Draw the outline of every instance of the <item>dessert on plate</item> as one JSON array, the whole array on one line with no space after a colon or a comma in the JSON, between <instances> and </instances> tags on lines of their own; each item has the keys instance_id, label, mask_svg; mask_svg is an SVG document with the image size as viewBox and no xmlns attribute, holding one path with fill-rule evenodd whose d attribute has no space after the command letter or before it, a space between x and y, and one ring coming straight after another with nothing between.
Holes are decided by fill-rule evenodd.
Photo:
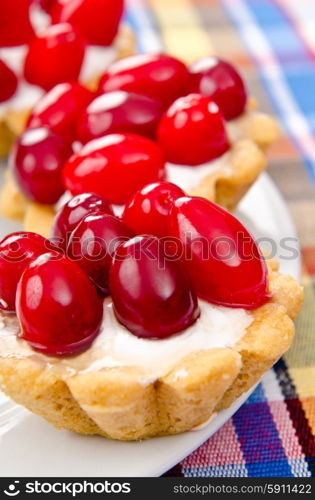
<instances>
[{"instance_id":1,"label":"dessert on plate","mask_svg":"<svg viewBox=\"0 0 315 500\"><path fill-rule=\"evenodd\" d=\"M119 440L133 440L188 431L208 421L212 414L229 405L258 381L262 375L290 346L294 333L293 320L298 313L302 299L302 289L295 279L279 274L275 261L266 262L251 235L235 217L214 203L199 197L188 197L176 184L157 182L140 189L125 208L120 218L114 215L112 206L101 196L91 193L78 194L63 206L54 220L52 240L48 240L34 233L13 233L0 242L0 386L7 395L57 427L85 434L95 434Z\"/></svg>"},{"instance_id":2,"label":"dessert on plate","mask_svg":"<svg viewBox=\"0 0 315 500\"><path fill-rule=\"evenodd\" d=\"M67 81L78 80L91 88L95 88L101 75L110 63L116 59L133 53L135 45L132 32L126 25L120 24L123 11L123 0L19 0L18 13L16 3L11 0L1 0L0 11L0 77L1 81L0 98L0 156L6 156L15 137L22 132L31 109L45 92L57 84Z\"/></svg>"},{"instance_id":3,"label":"dessert on plate","mask_svg":"<svg viewBox=\"0 0 315 500\"><path fill-rule=\"evenodd\" d=\"M193 72L180 61L166 54L146 55L130 56L112 64L100 80L98 92L94 93L77 82L59 83L47 92L34 107L29 117L26 130L18 139L11 153L7 180L1 194L0 210L6 216L23 221L26 229L48 236L51 222L56 210L70 195L91 191L122 207L127 203L134 191L147 183L163 179L173 182L190 194L202 196L232 210L266 166L265 155L261 149L262 141L255 141L238 126L239 121L261 120L261 114L247 109L247 96L243 80L231 65L216 58L209 58L207 72L203 60L203 73ZM271 130L277 129L273 118L263 115ZM56 143L64 143L63 153L56 149ZM33 157L32 168L28 164Z\"/></svg>"}]
</instances>

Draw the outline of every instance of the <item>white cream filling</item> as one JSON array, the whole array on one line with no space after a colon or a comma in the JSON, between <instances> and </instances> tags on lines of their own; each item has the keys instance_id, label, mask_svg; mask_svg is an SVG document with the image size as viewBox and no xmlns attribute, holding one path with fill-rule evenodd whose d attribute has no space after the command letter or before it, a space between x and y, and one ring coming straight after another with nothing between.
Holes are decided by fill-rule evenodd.
<instances>
[{"instance_id":1,"label":"white cream filling","mask_svg":"<svg viewBox=\"0 0 315 500\"><path fill-rule=\"evenodd\" d=\"M219 173L224 173L228 175L230 171L229 158L229 151L228 151L218 158L206 163L195 166L188 166L169 163L166 164L167 180L175 184L188 193L191 190L198 186L201 182L208 174Z\"/></svg>"},{"instance_id":2,"label":"white cream filling","mask_svg":"<svg viewBox=\"0 0 315 500\"><path fill-rule=\"evenodd\" d=\"M199 301L201 312L200 318L190 327L183 332L163 340L147 340L136 337L117 321L113 310L111 298L107 298L104 302L104 317L100 332L90 348L86 352L71 358L53 358L37 353L23 339L18 339L16 335L19 331L18 321L15 316L0 316L0 357L30 357L46 363L47 369L58 370L62 377L66 378L75 374L94 372L103 368L129 366L135 366L141 369L143 373L142 383L147 383L169 372L179 362L189 354L203 350L217 348L232 347L241 339L252 320L252 315L243 309L235 309L216 306L203 301ZM175 377L184 378L187 374L184 369L176 372Z\"/></svg>"}]
</instances>

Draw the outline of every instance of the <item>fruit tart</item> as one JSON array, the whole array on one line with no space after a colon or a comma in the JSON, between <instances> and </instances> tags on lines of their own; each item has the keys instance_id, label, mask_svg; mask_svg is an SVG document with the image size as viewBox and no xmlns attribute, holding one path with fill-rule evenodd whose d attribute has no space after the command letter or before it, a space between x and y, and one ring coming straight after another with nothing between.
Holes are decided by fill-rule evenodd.
<instances>
[{"instance_id":1,"label":"fruit tart","mask_svg":"<svg viewBox=\"0 0 315 500\"><path fill-rule=\"evenodd\" d=\"M188 197L176 185L163 182L147 186L147 192L138 193L119 219L106 200L91 192L78 195L63 207L54 221L53 239L49 240L29 232L10 234L0 244L0 384L3 391L14 400L59 428L121 440L134 440L189 431L208 421L213 413L225 408L257 382L263 374L290 346L294 333L293 319L297 315L302 299L302 288L293 278L279 274L276 263L264 259L251 235L235 217L214 203L199 197Z\"/></svg>"},{"instance_id":2,"label":"fruit tart","mask_svg":"<svg viewBox=\"0 0 315 500\"><path fill-rule=\"evenodd\" d=\"M26 229L48 236L55 210L65 198L59 199L62 192L73 195L91 191L122 207L127 203L134 191L150 182L165 180L172 182L191 194L202 196L232 210L257 178L266 165L265 155L255 141L240 132L234 121L237 113L241 113L244 121L256 115L245 110L246 100L245 88L239 76L223 95L221 91L208 96L201 85L197 89L195 81L196 74L191 74L184 64L171 56L161 54L132 56L112 65L100 81L99 91L95 94L76 82L57 84L36 104L28 120L27 128L15 144L10 159L10 173L1 195L0 210L6 216L24 221ZM51 153L58 134L59 140L70 144L74 154L67 159L63 153L58 159ZM59 185L59 190L52 189L52 176ZM43 127L55 138L44 138ZM218 60L217 66L231 67ZM29 157L33 157L32 168L29 167ZM193 89L204 91L190 93ZM53 166L50 158L55 158ZM226 72L225 79L230 81Z\"/></svg>"},{"instance_id":3,"label":"fruit tart","mask_svg":"<svg viewBox=\"0 0 315 500\"><path fill-rule=\"evenodd\" d=\"M79 81L94 89L97 85L99 77L113 60L133 53L135 44L132 33L128 27L123 25L119 26L123 11L124 0L18 0L18 6L11 0L0 0L0 78L1 82L0 97L0 156L6 156L14 138L22 132L29 112L43 94L57 84L69 81Z\"/></svg>"}]
</instances>

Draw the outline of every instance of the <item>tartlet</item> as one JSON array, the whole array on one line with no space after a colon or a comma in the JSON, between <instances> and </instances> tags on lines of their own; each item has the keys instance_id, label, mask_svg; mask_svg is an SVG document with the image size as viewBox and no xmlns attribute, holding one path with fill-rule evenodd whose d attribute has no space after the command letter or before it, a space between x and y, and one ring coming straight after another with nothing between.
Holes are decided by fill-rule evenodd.
<instances>
[{"instance_id":1,"label":"tartlet","mask_svg":"<svg viewBox=\"0 0 315 500\"><path fill-rule=\"evenodd\" d=\"M294 335L294 320L299 311L303 296L303 289L293 278L279 273L277 261L263 258L252 236L236 218L218 206L202 198L185 196L174 184L162 182L140 191L119 220L106 202L92 193L79 197L62 209L54 222L54 243L32 233L18 233L7 236L0 244L0 300L2 327L0 331L0 386L7 395L59 428L122 440L134 440L189 431L207 422L213 413L229 406L243 393L251 388L291 345ZM169 251L174 240L179 244L175 253ZM151 202L151 209L146 211L144 199ZM147 227L155 237L141 232ZM27 261L17 258L26 255ZM111 294L103 301L104 294ZM17 316L7 311L16 311Z\"/></svg>"}]
</instances>

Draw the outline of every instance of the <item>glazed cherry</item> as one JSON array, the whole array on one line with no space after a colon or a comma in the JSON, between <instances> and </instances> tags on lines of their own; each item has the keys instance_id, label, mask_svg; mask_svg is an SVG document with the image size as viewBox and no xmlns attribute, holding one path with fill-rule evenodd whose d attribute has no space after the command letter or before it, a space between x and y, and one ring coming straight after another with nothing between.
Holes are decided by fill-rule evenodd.
<instances>
[{"instance_id":1,"label":"glazed cherry","mask_svg":"<svg viewBox=\"0 0 315 500\"><path fill-rule=\"evenodd\" d=\"M17 285L24 270L31 261L35 259L40 255L47 252L52 249L52 245L48 240L37 234L29 232L17 232L6 236L0 243L0 309L9 312L15 311L15 302Z\"/></svg>"},{"instance_id":2,"label":"glazed cherry","mask_svg":"<svg viewBox=\"0 0 315 500\"><path fill-rule=\"evenodd\" d=\"M68 356L80 353L89 347L99 332L103 314L103 307L102 300L98 295L96 289L89 279L76 263L59 254L47 253L40 256L26 268L18 285L16 301L16 308L22 331L21 335L34 349L53 356Z\"/></svg>"},{"instance_id":3,"label":"glazed cherry","mask_svg":"<svg viewBox=\"0 0 315 500\"><path fill-rule=\"evenodd\" d=\"M75 27L80 34L91 44L96 45L110 45L117 33L120 20L122 16L124 4L124 0L56 0L51 10L52 21L55 23L68 22Z\"/></svg>"},{"instance_id":4,"label":"glazed cherry","mask_svg":"<svg viewBox=\"0 0 315 500\"><path fill-rule=\"evenodd\" d=\"M158 122L162 115L163 111L162 105L157 101L146 96L122 91L115 91L100 95L90 104L80 117L77 127L77 137L83 143L106 134L118 132L129 132L153 138L155 137L155 133Z\"/></svg>"},{"instance_id":5,"label":"glazed cherry","mask_svg":"<svg viewBox=\"0 0 315 500\"><path fill-rule=\"evenodd\" d=\"M60 136L45 127L26 130L17 141L11 153L10 162L16 182L25 195L30 199L42 204L52 204L56 203L64 191L62 180L62 169L65 162L72 152L71 146Z\"/></svg>"},{"instance_id":6,"label":"glazed cherry","mask_svg":"<svg viewBox=\"0 0 315 500\"><path fill-rule=\"evenodd\" d=\"M81 268L85 271L92 281L102 293L107 294L108 290L109 269L112 262L112 258L119 244L129 240L132 236L132 234L117 217L110 215L99 213L91 213L82 220L72 233L67 250L67 254L70 259L76 261Z\"/></svg>"},{"instance_id":7,"label":"glazed cherry","mask_svg":"<svg viewBox=\"0 0 315 500\"><path fill-rule=\"evenodd\" d=\"M62 207L57 214L54 220L52 230L52 237L58 246L65 251L67 247L70 236L72 232L85 216L92 212L96 212L113 215L112 210L108 202L98 195L91 193L83 193L72 198L66 203Z\"/></svg>"},{"instance_id":8,"label":"glazed cherry","mask_svg":"<svg viewBox=\"0 0 315 500\"><path fill-rule=\"evenodd\" d=\"M198 165L209 161L221 155L228 150L229 145L224 123L223 117L216 103L210 99L199 94L190 94L175 101L161 119L157 132L158 140L167 160L172 163L188 165Z\"/></svg>"},{"instance_id":9,"label":"glazed cherry","mask_svg":"<svg viewBox=\"0 0 315 500\"><path fill-rule=\"evenodd\" d=\"M185 275L179 267L178 263L166 260L161 250L159 240L152 236L138 236L118 247L110 272L110 290L113 301L114 309L117 318L130 332L139 337L150 339L162 339L184 330L196 321L200 314L196 295Z\"/></svg>"},{"instance_id":10,"label":"glazed cherry","mask_svg":"<svg viewBox=\"0 0 315 500\"><path fill-rule=\"evenodd\" d=\"M225 118L229 120L237 117L243 113L245 109L247 100L247 94L245 85L240 75L237 71L230 63L215 57L209 57L195 62L190 67L191 79L190 88L191 92L196 92L209 97L215 101L218 105Z\"/></svg>"},{"instance_id":11,"label":"glazed cherry","mask_svg":"<svg viewBox=\"0 0 315 500\"><path fill-rule=\"evenodd\" d=\"M16 76L14 72L0 59L0 80L1 84L0 89L0 103L5 101L11 98L15 93L17 89L18 81Z\"/></svg>"},{"instance_id":12,"label":"glazed cherry","mask_svg":"<svg viewBox=\"0 0 315 500\"><path fill-rule=\"evenodd\" d=\"M27 43L34 37L34 32L29 15L29 0L19 0L18 4L11 0L0 0L0 47L15 46Z\"/></svg>"},{"instance_id":13,"label":"glazed cherry","mask_svg":"<svg viewBox=\"0 0 315 500\"><path fill-rule=\"evenodd\" d=\"M112 64L102 78L100 82L100 92L107 92L119 89L146 95L155 99L167 106L180 96L186 93L189 77L187 68L181 61L165 54L138 54L118 61Z\"/></svg>"},{"instance_id":14,"label":"glazed cherry","mask_svg":"<svg viewBox=\"0 0 315 500\"><path fill-rule=\"evenodd\" d=\"M269 299L267 288L267 275L265 262L253 238L244 226L232 215L217 205L203 198L194 198L184 197L176 200L173 206L169 220L169 233L181 241L185 249L182 265L194 284L197 295L209 302L229 307L237 307L251 309L259 307Z\"/></svg>"},{"instance_id":15,"label":"glazed cherry","mask_svg":"<svg viewBox=\"0 0 315 500\"><path fill-rule=\"evenodd\" d=\"M172 207L175 200L186 195L177 185L167 182L160 182L147 185L137 191L130 200L125 207L122 217L123 222L136 234L151 234L158 237L163 237L167 235L168 218Z\"/></svg>"},{"instance_id":16,"label":"glazed cherry","mask_svg":"<svg viewBox=\"0 0 315 500\"><path fill-rule=\"evenodd\" d=\"M39 4L42 9L48 13L50 12L53 5L55 4L56 0L34 0Z\"/></svg>"},{"instance_id":17,"label":"glazed cherry","mask_svg":"<svg viewBox=\"0 0 315 500\"><path fill-rule=\"evenodd\" d=\"M29 45L25 60L24 71L25 78L28 82L39 86L48 90L60 82L76 80L78 79L85 53L85 43L83 39L72 27L69 23L57 24L59 25L50 26L40 35L32 40Z\"/></svg>"},{"instance_id":18,"label":"glazed cherry","mask_svg":"<svg viewBox=\"0 0 315 500\"><path fill-rule=\"evenodd\" d=\"M152 141L143 137L131 134L111 134L89 142L77 153L73 155L65 165L63 173L65 187L73 194L79 194L89 191L94 192L102 196L110 202L116 204L124 204L137 189L150 182L161 180L164 176L164 159L161 149Z\"/></svg>"},{"instance_id":19,"label":"glazed cherry","mask_svg":"<svg viewBox=\"0 0 315 500\"><path fill-rule=\"evenodd\" d=\"M28 128L47 126L52 130L60 134L68 140L72 140L75 138L76 124L79 115L86 107L93 98L93 93L89 90L78 83L75 82L71 83L60 83L54 87L39 100L33 109L27 124Z\"/></svg>"}]
</instances>

